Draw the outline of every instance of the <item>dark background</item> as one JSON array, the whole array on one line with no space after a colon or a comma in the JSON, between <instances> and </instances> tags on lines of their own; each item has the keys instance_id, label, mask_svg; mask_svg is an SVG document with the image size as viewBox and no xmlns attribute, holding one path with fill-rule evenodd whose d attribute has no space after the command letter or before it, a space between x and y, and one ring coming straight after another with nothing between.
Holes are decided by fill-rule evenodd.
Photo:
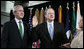
<instances>
[{"instance_id":1,"label":"dark background","mask_svg":"<svg viewBox=\"0 0 84 49\"><path fill-rule=\"evenodd\" d=\"M27 22L28 23L29 22L30 10L27 8L32 8L33 7L32 14L32 18L34 16L36 8L40 11L43 6L44 11L47 5L48 8L50 4L51 6L55 11L55 21L58 21L58 9L61 4L62 8L62 19L64 20L62 20L64 24L65 27L66 18L66 14L67 8L66 10L67 5L67 1L69 3L70 17L70 22L71 24L71 20L73 15L73 7L72 9L73 5L73 2L75 2L75 15L77 12L77 1L72 1L68 0L70 1L64 0L66 1L59 0L55 1L51 1L46 3L40 4L34 6L26 7L24 7L24 11L25 15L23 19L23 21ZM81 0L78 2L80 3L80 7L81 15L83 15L83 1ZM11 9L10 15L10 19L11 21L14 17Z\"/></svg>"}]
</instances>

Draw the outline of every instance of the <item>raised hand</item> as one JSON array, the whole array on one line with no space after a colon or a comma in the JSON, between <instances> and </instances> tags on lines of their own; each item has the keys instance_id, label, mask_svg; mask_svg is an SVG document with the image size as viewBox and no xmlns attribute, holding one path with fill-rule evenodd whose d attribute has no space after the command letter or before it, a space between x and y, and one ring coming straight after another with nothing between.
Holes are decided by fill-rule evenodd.
<instances>
[{"instance_id":1,"label":"raised hand","mask_svg":"<svg viewBox=\"0 0 84 49\"><path fill-rule=\"evenodd\" d=\"M33 27L36 27L38 24L37 16L33 16L32 23Z\"/></svg>"}]
</instances>

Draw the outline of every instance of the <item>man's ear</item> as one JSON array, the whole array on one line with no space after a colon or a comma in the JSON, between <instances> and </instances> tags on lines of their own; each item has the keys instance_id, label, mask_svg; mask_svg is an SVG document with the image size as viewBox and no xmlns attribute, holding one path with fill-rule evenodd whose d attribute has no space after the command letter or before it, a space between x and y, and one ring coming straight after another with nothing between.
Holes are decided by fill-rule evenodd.
<instances>
[{"instance_id":1,"label":"man's ear","mask_svg":"<svg viewBox=\"0 0 84 49\"><path fill-rule=\"evenodd\" d=\"M13 15L15 15L15 11L14 10Z\"/></svg>"}]
</instances>

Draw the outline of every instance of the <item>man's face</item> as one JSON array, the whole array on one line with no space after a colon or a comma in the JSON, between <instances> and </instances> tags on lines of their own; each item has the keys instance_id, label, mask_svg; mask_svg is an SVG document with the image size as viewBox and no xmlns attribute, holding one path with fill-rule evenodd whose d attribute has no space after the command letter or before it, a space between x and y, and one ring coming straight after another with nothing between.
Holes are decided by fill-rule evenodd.
<instances>
[{"instance_id":1,"label":"man's face","mask_svg":"<svg viewBox=\"0 0 84 49\"><path fill-rule=\"evenodd\" d=\"M51 21L55 19L55 13L53 9L48 9L46 15L45 15L48 20Z\"/></svg>"},{"instance_id":2,"label":"man's face","mask_svg":"<svg viewBox=\"0 0 84 49\"><path fill-rule=\"evenodd\" d=\"M16 11L14 12L15 16L19 19L22 19L24 16L24 10L22 6L18 6L20 7L17 7Z\"/></svg>"}]
</instances>

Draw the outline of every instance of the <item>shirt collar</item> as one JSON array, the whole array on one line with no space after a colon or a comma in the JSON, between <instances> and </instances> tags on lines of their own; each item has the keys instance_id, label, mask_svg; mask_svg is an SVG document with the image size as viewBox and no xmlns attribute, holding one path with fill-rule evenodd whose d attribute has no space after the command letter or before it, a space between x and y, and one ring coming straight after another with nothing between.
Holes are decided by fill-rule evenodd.
<instances>
[{"instance_id":1,"label":"shirt collar","mask_svg":"<svg viewBox=\"0 0 84 49\"><path fill-rule=\"evenodd\" d=\"M15 16L15 20L18 24L19 21L21 21L22 24L22 20L17 19Z\"/></svg>"},{"instance_id":2,"label":"shirt collar","mask_svg":"<svg viewBox=\"0 0 84 49\"><path fill-rule=\"evenodd\" d=\"M50 22L49 22L47 21L48 26L50 24L52 24L53 27L54 21Z\"/></svg>"}]
</instances>

